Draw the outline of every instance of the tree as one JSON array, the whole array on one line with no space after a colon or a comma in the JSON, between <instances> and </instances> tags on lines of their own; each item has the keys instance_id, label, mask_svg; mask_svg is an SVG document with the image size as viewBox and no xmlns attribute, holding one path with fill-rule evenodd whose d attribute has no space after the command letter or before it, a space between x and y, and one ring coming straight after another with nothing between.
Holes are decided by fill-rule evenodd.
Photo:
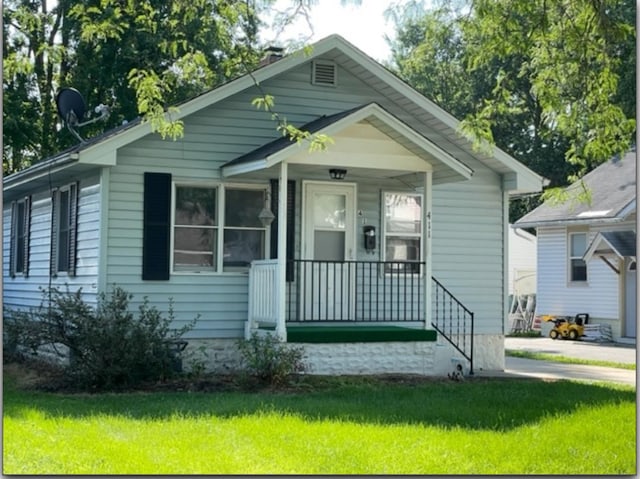
<instances>
[{"instance_id":1,"label":"tree","mask_svg":"<svg viewBox=\"0 0 640 479\"><path fill-rule=\"evenodd\" d=\"M75 143L76 139L69 133L56 131L59 122L53 103L55 91L62 86L73 86L82 92L89 107L102 103L110 106L111 114L107 122L96 123L83 129L83 135L92 136L139 115L164 137L177 138L183 134L183 123L173 118L170 106L188 99L229 79L252 70L257 64L260 49L257 43L257 32L262 23L259 18L276 0L91 0L38 0L6 0L3 11L4 81L4 135L3 168L5 173L16 171ZM275 113L273 99L265 93L256 104L269 110L281 131L297 140L310 139L313 147L324 147L325 139L312 138L288 124ZM310 9L319 0L289 0L288 7L275 16L275 25L285 25L299 15L310 21ZM357 3L361 0L342 0Z\"/></svg>"},{"instance_id":2,"label":"tree","mask_svg":"<svg viewBox=\"0 0 640 479\"><path fill-rule=\"evenodd\" d=\"M554 2L530 1L477 0L471 3L442 4L420 16L401 21L394 49L394 61L401 76L445 109L462 119L462 129L479 145L495 144L551 180L551 185L558 187L578 178L608 158L629 148L635 126L635 95L618 86L631 84L635 77L635 39L633 28L634 8L630 2L563 0ZM528 201L528 209L537 203ZM519 215L515 207L512 216Z\"/></svg>"},{"instance_id":3,"label":"tree","mask_svg":"<svg viewBox=\"0 0 640 479\"><path fill-rule=\"evenodd\" d=\"M82 133L90 135L142 115L164 136L176 137L181 134L182 123L162 121L168 105L183 101L236 75L256 63L258 56L255 39L259 21L252 2L239 2L220 0L176 0L172 2L161 0L84 0L80 2L68 0L51 1L8 0L3 10L4 81L4 138L3 165L5 173L21 169L77 141L69 134L58 134L54 97L57 88L72 85L82 92L89 107L102 103L110 106L112 113L107 123L93 125Z\"/></svg>"}]
</instances>

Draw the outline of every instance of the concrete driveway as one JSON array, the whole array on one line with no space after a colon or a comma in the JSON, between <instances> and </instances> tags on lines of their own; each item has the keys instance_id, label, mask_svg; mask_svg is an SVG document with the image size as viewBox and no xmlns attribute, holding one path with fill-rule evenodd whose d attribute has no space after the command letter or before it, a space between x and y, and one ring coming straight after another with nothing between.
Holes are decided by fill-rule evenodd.
<instances>
[{"instance_id":1,"label":"concrete driveway","mask_svg":"<svg viewBox=\"0 0 640 479\"><path fill-rule=\"evenodd\" d=\"M590 381L607 381L636 386L636 371L613 368L558 363L550 361L534 360L505 356L505 371L477 371L477 376L510 377L532 377L546 379L564 379ZM634 345L625 345L614 343L597 343L582 341L554 340L547 338L505 338L505 350L518 350L544 353L586 359L600 360L632 364L636 363L636 349Z\"/></svg>"}]
</instances>

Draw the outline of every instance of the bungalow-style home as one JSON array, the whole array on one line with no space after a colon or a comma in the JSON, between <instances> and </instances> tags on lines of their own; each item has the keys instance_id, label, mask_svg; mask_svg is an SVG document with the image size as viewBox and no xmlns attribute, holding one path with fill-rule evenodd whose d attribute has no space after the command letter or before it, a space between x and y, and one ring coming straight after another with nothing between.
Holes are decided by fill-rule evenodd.
<instances>
[{"instance_id":1,"label":"bungalow-style home","mask_svg":"<svg viewBox=\"0 0 640 479\"><path fill-rule=\"evenodd\" d=\"M88 301L114 284L159 306L173 299L177 327L199 315L196 327L186 336L193 351L206 348L211 369L229 367L237 357L237 339L269 330L283 341L303 346L310 373L392 373L443 374L459 363L468 369L503 369L506 315L508 214L509 195L540 191L543 179L501 150L479 152L459 133L457 120L338 35L314 43L311 52L275 57L259 68L180 105L174 117L183 120L185 135L176 141L162 140L146 123L135 121L85 142L4 179L4 303L12 309L39 305L40 287L69 285L72 290L81 287ZM255 107L251 101L265 93L274 96L277 115L307 132L332 138L325 152L282 138L270 114Z\"/></svg>"},{"instance_id":2,"label":"bungalow-style home","mask_svg":"<svg viewBox=\"0 0 640 479\"><path fill-rule=\"evenodd\" d=\"M569 193L586 187L591 197L591 202L566 202L558 205L546 202L516 222L514 226L524 228L536 227L538 240L537 291L537 314L574 316L581 313L589 313L589 322L610 326L613 340L636 340L636 304L637 298L636 265L636 152L634 147L626 156L612 158L583 177L584 186L579 181L568 187Z\"/></svg>"}]
</instances>

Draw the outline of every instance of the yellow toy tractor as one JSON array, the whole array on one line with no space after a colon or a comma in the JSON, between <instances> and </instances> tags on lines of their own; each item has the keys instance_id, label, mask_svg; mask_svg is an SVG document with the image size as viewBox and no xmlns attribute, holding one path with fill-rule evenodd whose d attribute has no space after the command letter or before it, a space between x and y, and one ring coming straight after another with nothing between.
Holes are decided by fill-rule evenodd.
<instances>
[{"instance_id":1,"label":"yellow toy tractor","mask_svg":"<svg viewBox=\"0 0 640 479\"><path fill-rule=\"evenodd\" d=\"M559 316L547 315L543 316L543 320L553 322L554 326L549 333L550 338L555 339L559 339L557 338L576 340L583 336L584 336L584 326L588 321L589 315L586 313L580 313L573 318L566 316Z\"/></svg>"}]
</instances>

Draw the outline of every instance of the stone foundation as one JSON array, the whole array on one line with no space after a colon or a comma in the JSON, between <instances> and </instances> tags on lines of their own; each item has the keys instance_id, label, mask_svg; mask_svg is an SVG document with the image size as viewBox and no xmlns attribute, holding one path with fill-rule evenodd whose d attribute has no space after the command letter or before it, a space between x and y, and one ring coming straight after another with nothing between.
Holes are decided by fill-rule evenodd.
<instances>
[{"instance_id":1,"label":"stone foundation","mask_svg":"<svg viewBox=\"0 0 640 479\"><path fill-rule=\"evenodd\" d=\"M329 375L414 374L428 376L445 376L455 369L456 364L461 363L468 374L468 362L443 337L438 337L437 341L421 341L350 343L289 343L291 347L301 347L304 351L304 360L308 374ZM237 340L211 339L213 340L191 340L183 354L183 369L188 371L198 367L208 372L231 373L238 370L241 358L236 346ZM481 335L475 337L474 350L474 370L504 370L504 335Z\"/></svg>"}]
</instances>

